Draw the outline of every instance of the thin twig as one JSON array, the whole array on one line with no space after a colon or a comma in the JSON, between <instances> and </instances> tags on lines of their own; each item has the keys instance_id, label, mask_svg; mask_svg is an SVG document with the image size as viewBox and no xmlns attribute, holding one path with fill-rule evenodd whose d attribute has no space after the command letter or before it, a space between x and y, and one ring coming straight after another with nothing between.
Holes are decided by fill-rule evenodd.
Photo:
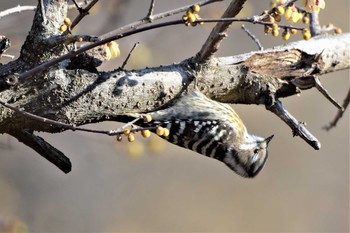
<instances>
[{"instance_id":1,"label":"thin twig","mask_svg":"<svg viewBox=\"0 0 350 233\"><path fill-rule=\"evenodd\" d=\"M69 31L73 29L85 16L89 14L89 10L100 0L93 0L84 8L79 7L78 10L79 10L79 14L73 21L69 28L70 30L65 31L63 34L66 35L70 32Z\"/></svg>"},{"instance_id":2,"label":"thin twig","mask_svg":"<svg viewBox=\"0 0 350 233\"><path fill-rule=\"evenodd\" d=\"M101 39L109 38L110 37L129 30L135 29L144 24L149 23L149 21L144 18L142 19L134 22L109 32L105 34L100 36ZM177 14L187 11L193 4L189 5L187 5L176 9L170 10L166 12L160 13L152 16L152 21L155 21L161 19ZM198 6L203 6L209 4L220 1L224 1L222 0L204 0L196 3L194 3L200 5Z\"/></svg>"},{"instance_id":3,"label":"thin twig","mask_svg":"<svg viewBox=\"0 0 350 233\"><path fill-rule=\"evenodd\" d=\"M134 124L138 121L142 119L142 115L135 117L135 119L130 122L127 123L119 129L115 130L98 130L85 128L81 128L77 126L74 124L68 124L43 117L30 113L2 101L0 101L0 104L12 110L17 113L30 119L54 126L62 128L68 130L76 131L80 131L92 133L102 134L110 136L120 135L124 133L124 129ZM133 128L129 130L132 132L137 132L146 129L153 130L157 127L136 127L138 128Z\"/></svg>"},{"instance_id":4,"label":"thin twig","mask_svg":"<svg viewBox=\"0 0 350 233\"><path fill-rule=\"evenodd\" d=\"M64 35L60 35L56 36L53 36L47 39L46 43L53 47L62 44L70 44L78 42L95 42L99 41L98 37L97 36L85 35L72 35L68 36Z\"/></svg>"},{"instance_id":5,"label":"thin twig","mask_svg":"<svg viewBox=\"0 0 350 233\"><path fill-rule=\"evenodd\" d=\"M350 99L350 88L345 99L344 100L342 107L343 107L343 110L338 110L337 114L334 119L333 121L332 121L328 124L322 128L328 131L336 126L338 122L342 117L346 109L349 105Z\"/></svg>"},{"instance_id":6,"label":"thin twig","mask_svg":"<svg viewBox=\"0 0 350 233\"><path fill-rule=\"evenodd\" d=\"M79 8L83 8L81 7L89 4L91 4L89 3L93 0L83 0L80 2L79 2L75 0L74 0L74 4L72 4L68 5L68 9L70 10L74 9L78 9L79 12Z\"/></svg>"},{"instance_id":7,"label":"thin twig","mask_svg":"<svg viewBox=\"0 0 350 233\"><path fill-rule=\"evenodd\" d=\"M299 136L311 146L318 151L321 147L321 145L317 138L314 137L305 127L303 123L301 123L294 118L290 113L285 110L282 104L279 100L276 100L272 106L266 107L267 109L275 114L287 124L292 129L294 137L295 136Z\"/></svg>"},{"instance_id":8,"label":"thin twig","mask_svg":"<svg viewBox=\"0 0 350 233\"><path fill-rule=\"evenodd\" d=\"M273 25L273 23L261 21L256 21L256 19L253 15L253 17L243 18L228 18L210 19L202 18L204 19L199 19L195 22L204 22L208 23L219 22L247 22L249 23L262 25L271 26ZM302 27L298 27L290 25L282 24L277 24L279 28L288 29L295 29L301 31L305 28Z\"/></svg>"},{"instance_id":9,"label":"thin twig","mask_svg":"<svg viewBox=\"0 0 350 233\"><path fill-rule=\"evenodd\" d=\"M309 89L314 87L328 100L336 107L340 110L344 111L343 107L333 98L323 86L318 77L314 75L310 75L315 69L317 67L313 67L307 71L303 74L303 76L292 79L291 82L292 83L301 90L304 90Z\"/></svg>"},{"instance_id":10,"label":"thin twig","mask_svg":"<svg viewBox=\"0 0 350 233\"><path fill-rule=\"evenodd\" d=\"M343 105L342 107L328 92L323 86L319 79L315 75L314 80L315 78L315 86L318 91L321 92L322 95L326 97L326 99L327 99L335 106L341 111L344 111Z\"/></svg>"},{"instance_id":11,"label":"thin twig","mask_svg":"<svg viewBox=\"0 0 350 233\"><path fill-rule=\"evenodd\" d=\"M125 60L121 66L120 69L123 70L127 63L130 58L130 57L132 53L140 43L138 42L136 43L135 43L127 56Z\"/></svg>"},{"instance_id":12,"label":"thin twig","mask_svg":"<svg viewBox=\"0 0 350 233\"><path fill-rule=\"evenodd\" d=\"M259 40L247 29L246 28L244 24L242 24L241 27L247 34L257 45L260 51L263 51L264 49Z\"/></svg>"},{"instance_id":13,"label":"thin twig","mask_svg":"<svg viewBox=\"0 0 350 233\"><path fill-rule=\"evenodd\" d=\"M37 8L37 6L28 6L30 5L25 6L17 5L17 6L0 12L0 20L3 17L13 14L18 13L20 13L24 11L35 11ZM69 5L68 8L69 9L75 8L75 5ZM82 5L85 3L78 3L78 5Z\"/></svg>"},{"instance_id":14,"label":"thin twig","mask_svg":"<svg viewBox=\"0 0 350 233\"><path fill-rule=\"evenodd\" d=\"M76 8L76 10L77 8L80 13L82 11L82 7L80 6L76 0L72 0Z\"/></svg>"},{"instance_id":15,"label":"thin twig","mask_svg":"<svg viewBox=\"0 0 350 233\"><path fill-rule=\"evenodd\" d=\"M32 11L36 10L36 6L22 6L18 5L18 6L5 10L0 12L0 19L5 16L7 16L11 14L17 13L21 13L23 11Z\"/></svg>"},{"instance_id":16,"label":"thin twig","mask_svg":"<svg viewBox=\"0 0 350 233\"><path fill-rule=\"evenodd\" d=\"M147 14L146 19L147 19L151 22L153 19L153 13L155 5L155 0L151 0L151 2L148 13Z\"/></svg>"}]
</instances>

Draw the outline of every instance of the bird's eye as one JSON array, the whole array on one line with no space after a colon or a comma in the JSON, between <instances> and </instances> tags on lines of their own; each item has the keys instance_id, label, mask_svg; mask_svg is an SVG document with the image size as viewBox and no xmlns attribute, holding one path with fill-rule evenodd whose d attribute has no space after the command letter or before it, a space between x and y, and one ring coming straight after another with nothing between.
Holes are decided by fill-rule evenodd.
<instances>
[{"instance_id":1,"label":"bird's eye","mask_svg":"<svg viewBox=\"0 0 350 233\"><path fill-rule=\"evenodd\" d=\"M259 149L254 149L254 154L257 154L259 151Z\"/></svg>"}]
</instances>

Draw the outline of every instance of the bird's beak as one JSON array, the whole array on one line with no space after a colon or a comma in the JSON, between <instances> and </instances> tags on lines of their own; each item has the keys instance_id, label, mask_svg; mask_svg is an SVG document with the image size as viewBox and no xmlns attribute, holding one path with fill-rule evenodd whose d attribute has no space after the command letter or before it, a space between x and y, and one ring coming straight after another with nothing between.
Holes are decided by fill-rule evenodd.
<instances>
[{"instance_id":1,"label":"bird's beak","mask_svg":"<svg viewBox=\"0 0 350 233\"><path fill-rule=\"evenodd\" d=\"M267 144L271 141L274 136L275 135L271 135L271 136L265 139L266 144Z\"/></svg>"}]
</instances>

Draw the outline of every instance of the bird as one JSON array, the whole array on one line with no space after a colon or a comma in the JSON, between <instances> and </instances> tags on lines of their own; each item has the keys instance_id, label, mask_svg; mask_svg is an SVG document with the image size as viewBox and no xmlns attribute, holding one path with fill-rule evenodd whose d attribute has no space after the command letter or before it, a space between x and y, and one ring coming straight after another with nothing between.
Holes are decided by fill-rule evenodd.
<instances>
[{"instance_id":1,"label":"bird","mask_svg":"<svg viewBox=\"0 0 350 233\"><path fill-rule=\"evenodd\" d=\"M268 145L274 135L264 138L249 134L242 120L230 105L213 100L207 97L198 90L193 90L177 99L171 106L157 111L147 113L153 119L149 122L144 122L139 126L146 127L160 126L169 129L169 135L161 137L173 144L196 152L211 158L217 159L225 164L236 173L243 177L255 177L263 168L268 158Z\"/></svg>"}]
</instances>

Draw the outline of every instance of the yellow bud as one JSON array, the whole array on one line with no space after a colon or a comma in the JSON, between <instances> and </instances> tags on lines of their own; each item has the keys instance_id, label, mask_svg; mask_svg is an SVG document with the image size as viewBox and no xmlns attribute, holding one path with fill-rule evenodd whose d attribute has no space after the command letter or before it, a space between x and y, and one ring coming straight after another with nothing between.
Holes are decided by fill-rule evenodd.
<instances>
[{"instance_id":1,"label":"yellow bud","mask_svg":"<svg viewBox=\"0 0 350 233\"><path fill-rule=\"evenodd\" d=\"M141 134L144 138L149 138L151 134L150 130L143 130L142 129Z\"/></svg>"},{"instance_id":2,"label":"yellow bud","mask_svg":"<svg viewBox=\"0 0 350 233\"><path fill-rule=\"evenodd\" d=\"M285 13L285 9L281 6L278 6L276 9L276 13L280 15L283 15Z\"/></svg>"},{"instance_id":3,"label":"yellow bud","mask_svg":"<svg viewBox=\"0 0 350 233\"><path fill-rule=\"evenodd\" d=\"M200 19L200 16L198 14L194 14L194 15L196 19Z\"/></svg>"},{"instance_id":4,"label":"yellow bud","mask_svg":"<svg viewBox=\"0 0 350 233\"><path fill-rule=\"evenodd\" d=\"M280 22L282 18L281 15L277 15L279 14L275 15L274 14L274 18L276 22Z\"/></svg>"},{"instance_id":5,"label":"yellow bud","mask_svg":"<svg viewBox=\"0 0 350 233\"><path fill-rule=\"evenodd\" d=\"M272 30L272 36L277 37L279 34L278 28L277 30Z\"/></svg>"},{"instance_id":6,"label":"yellow bud","mask_svg":"<svg viewBox=\"0 0 350 233\"><path fill-rule=\"evenodd\" d=\"M168 137L170 133L169 129L165 128L164 127L164 131L163 135L164 137Z\"/></svg>"},{"instance_id":7,"label":"yellow bud","mask_svg":"<svg viewBox=\"0 0 350 233\"><path fill-rule=\"evenodd\" d=\"M131 132L130 133L130 129L125 129L123 133L124 133L125 136L129 136Z\"/></svg>"},{"instance_id":8,"label":"yellow bud","mask_svg":"<svg viewBox=\"0 0 350 233\"><path fill-rule=\"evenodd\" d=\"M197 4L196 4L192 6L192 10L195 12L199 12L200 10L200 6Z\"/></svg>"},{"instance_id":9,"label":"yellow bud","mask_svg":"<svg viewBox=\"0 0 350 233\"><path fill-rule=\"evenodd\" d=\"M82 42L83 40L82 36L81 38L80 36L77 40L77 42Z\"/></svg>"},{"instance_id":10,"label":"yellow bud","mask_svg":"<svg viewBox=\"0 0 350 233\"><path fill-rule=\"evenodd\" d=\"M60 30L61 32L65 32L67 29L67 25L64 24L60 26Z\"/></svg>"},{"instance_id":11,"label":"yellow bud","mask_svg":"<svg viewBox=\"0 0 350 233\"><path fill-rule=\"evenodd\" d=\"M288 20L291 21L292 23L296 23L299 22L302 16L302 14L296 11L297 12L293 12L290 19Z\"/></svg>"},{"instance_id":12,"label":"yellow bud","mask_svg":"<svg viewBox=\"0 0 350 233\"><path fill-rule=\"evenodd\" d=\"M286 20L289 21L292 15L293 11L292 9L294 9L292 7L288 7L285 11L285 14L284 15Z\"/></svg>"},{"instance_id":13,"label":"yellow bud","mask_svg":"<svg viewBox=\"0 0 350 233\"><path fill-rule=\"evenodd\" d=\"M106 45L102 45L101 47L104 51L104 55L107 61L109 61L112 57L111 51L109 47Z\"/></svg>"},{"instance_id":14,"label":"yellow bud","mask_svg":"<svg viewBox=\"0 0 350 233\"><path fill-rule=\"evenodd\" d=\"M289 40L290 36L290 34L288 30L284 30L286 31L283 31L282 35L282 39L285 40Z\"/></svg>"},{"instance_id":15,"label":"yellow bud","mask_svg":"<svg viewBox=\"0 0 350 233\"><path fill-rule=\"evenodd\" d=\"M336 33L334 34L342 34L342 29L340 28L335 28L334 32Z\"/></svg>"},{"instance_id":16,"label":"yellow bud","mask_svg":"<svg viewBox=\"0 0 350 233\"><path fill-rule=\"evenodd\" d=\"M110 60L111 59L112 59L120 56L120 52L119 45L114 41L110 41L112 42L108 42L107 45L110 50L111 56Z\"/></svg>"},{"instance_id":17,"label":"yellow bud","mask_svg":"<svg viewBox=\"0 0 350 233\"><path fill-rule=\"evenodd\" d=\"M275 22L275 18L270 15L266 15L262 20L264 22L274 23Z\"/></svg>"},{"instance_id":18,"label":"yellow bud","mask_svg":"<svg viewBox=\"0 0 350 233\"><path fill-rule=\"evenodd\" d=\"M290 27L289 32L293 35L297 34L298 30L293 28L291 28Z\"/></svg>"},{"instance_id":19,"label":"yellow bud","mask_svg":"<svg viewBox=\"0 0 350 233\"><path fill-rule=\"evenodd\" d=\"M197 20L196 19L195 15L191 12L187 12L188 22L193 23Z\"/></svg>"},{"instance_id":20,"label":"yellow bud","mask_svg":"<svg viewBox=\"0 0 350 233\"><path fill-rule=\"evenodd\" d=\"M131 135L128 135L128 141L130 142L134 142L135 140L135 136L133 134L129 134Z\"/></svg>"},{"instance_id":21,"label":"yellow bud","mask_svg":"<svg viewBox=\"0 0 350 233\"><path fill-rule=\"evenodd\" d=\"M152 121L152 116L150 115L143 115L142 117L144 122L147 123Z\"/></svg>"},{"instance_id":22,"label":"yellow bud","mask_svg":"<svg viewBox=\"0 0 350 233\"><path fill-rule=\"evenodd\" d=\"M302 33L304 41L305 40L309 40L311 38L311 34L309 29L305 28L306 29L303 29Z\"/></svg>"},{"instance_id":23,"label":"yellow bud","mask_svg":"<svg viewBox=\"0 0 350 233\"><path fill-rule=\"evenodd\" d=\"M305 24L309 24L310 22L310 18L306 15L305 14L302 18L302 22Z\"/></svg>"},{"instance_id":24,"label":"yellow bud","mask_svg":"<svg viewBox=\"0 0 350 233\"><path fill-rule=\"evenodd\" d=\"M266 25L264 27L264 31L265 35L269 34L271 32L272 28L270 26Z\"/></svg>"},{"instance_id":25,"label":"yellow bud","mask_svg":"<svg viewBox=\"0 0 350 233\"><path fill-rule=\"evenodd\" d=\"M116 137L116 139L118 142L122 141L122 137L123 136L119 135Z\"/></svg>"},{"instance_id":26,"label":"yellow bud","mask_svg":"<svg viewBox=\"0 0 350 233\"><path fill-rule=\"evenodd\" d=\"M64 24L69 27L72 23L70 19L71 18L66 17L64 20Z\"/></svg>"},{"instance_id":27,"label":"yellow bud","mask_svg":"<svg viewBox=\"0 0 350 233\"><path fill-rule=\"evenodd\" d=\"M279 26L277 24L273 24L272 27L273 30L278 30Z\"/></svg>"},{"instance_id":28,"label":"yellow bud","mask_svg":"<svg viewBox=\"0 0 350 233\"><path fill-rule=\"evenodd\" d=\"M163 136L164 132L164 128L159 126L158 126L156 130L156 134L159 136Z\"/></svg>"}]
</instances>

